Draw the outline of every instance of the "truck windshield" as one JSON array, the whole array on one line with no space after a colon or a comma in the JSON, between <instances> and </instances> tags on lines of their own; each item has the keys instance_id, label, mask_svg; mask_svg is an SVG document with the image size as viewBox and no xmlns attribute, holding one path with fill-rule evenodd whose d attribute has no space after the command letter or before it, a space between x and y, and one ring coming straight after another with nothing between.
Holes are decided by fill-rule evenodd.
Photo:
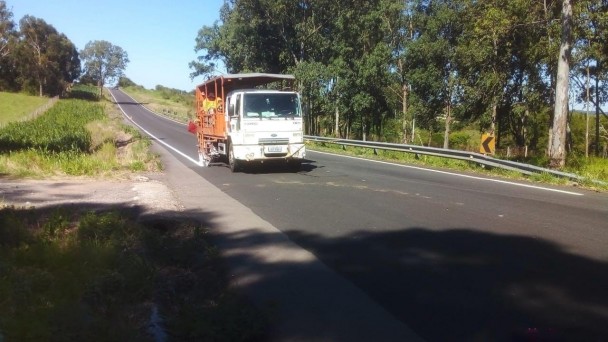
<instances>
[{"instance_id":1,"label":"truck windshield","mask_svg":"<svg viewBox=\"0 0 608 342\"><path fill-rule=\"evenodd\" d=\"M289 93L250 93L244 95L244 118L266 118L270 119L289 118L300 117L301 115L299 100L297 94Z\"/></svg>"}]
</instances>

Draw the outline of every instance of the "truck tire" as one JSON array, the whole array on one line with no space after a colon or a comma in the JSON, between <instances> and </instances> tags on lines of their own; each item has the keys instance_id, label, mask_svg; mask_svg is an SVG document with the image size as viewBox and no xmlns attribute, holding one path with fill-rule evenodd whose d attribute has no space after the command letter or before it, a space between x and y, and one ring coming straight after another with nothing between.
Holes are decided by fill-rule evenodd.
<instances>
[{"instance_id":1,"label":"truck tire","mask_svg":"<svg viewBox=\"0 0 608 342\"><path fill-rule=\"evenodd\" d=\"M202 167L209 167L210 162L210 158L204 153L199 153L199 163L200 163Z\"/></svg>"},{"instance_id":2,"label":"truck tire","mask_svg":"<svg viewBox=\"0 0 608 342\"><path fill-rule=\"evenodd\" d=\"M235 158L234 154L234 150L232 145L231 143L229 147L228 158L228 162L231 172L235 173L240 171L241 167L240 166L240 162Z\"/></svg>"}]
</instances>

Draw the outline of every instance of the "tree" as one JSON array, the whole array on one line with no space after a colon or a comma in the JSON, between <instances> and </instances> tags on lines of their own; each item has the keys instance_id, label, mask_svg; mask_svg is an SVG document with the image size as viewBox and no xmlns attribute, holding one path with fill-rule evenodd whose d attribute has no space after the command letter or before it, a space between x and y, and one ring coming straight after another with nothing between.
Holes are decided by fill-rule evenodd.
<instances>
[{"instance_id":1,"label":"tree","mask_svg":"<svg viewBox=\"0 0 608 342\"><path fill-rule=\"evenodd\" d=\"M15 88L16 82L16 76L10 54L14 47L17 39L17 34L15 30L15 24L12 19L13 15L11 11L7 7L5 1L0 0L0 90Z\"/></svg>"},{"instance_id":2,"label":"tree","mask_svg":"<svg viewBox=\"0 0 608 342\"><path fill-rule=\"evenodd\" d=\"M393 1L387 4L387 8L392 10L387 11L384 18L387 28L387 32L390 38L389 45L393 50L392 55L391 68L395 71L391 74L393 81L389 88L395 95L395 103L398 103L395 107L400 109L403 116L402 121L402 142L406 144L410 142L414 142L415 134L414 126L415 122L415 116L409 114L408 100L409 92L411 86L407 77L407 69L406 52L407 46L413 39L414 32L412 19L413 13L413 0L406 0L398 3ZM411 118L411 129L408 125ZM408 140L408 129L410 133Z\"/></svg>"},{"instance_id":3,"label":"tree","mask_svg":"<svg viewBox=\"0 0 608 342\"><path fill-rule=\"evenodd\" d=\"M16 46L13 57L17 67L19 82L22 89L31 91L36 88L40 97L44 94L57 95L64 91L67 85L80 75L80 60L75 46L65 35L60 33L51 25L47 24L44 20L27 15L21 19L19 24L20 40Z\"/></svg>"},{"instance_id":4,"label":"tree","mask_svg":"<svg viewBox=\"0 0 608 342\"><path fill-rule=\"evenodd\" d=\"M114 45L107 41L102 40L100 41L89 41L81 52L81 57L84 62L85 75L93 79L97 80L99 88L99 95L102 95L103 86L107 83L111 82L123 76L124 72L129 61L127 53L121 47Z\"/></svg>"},{"instance_id":5,"label":"tree","mask_svg":"<svg viewBox=\"0 0 608 342\"><path fill-rule=\"evenodd\" d=\"M460 19L465 17L465 2L444 0L436 1L416 0L413 16L413 38L407 45L406 57L408 71L407 76L412 85L412 99L411 103L421 119L421 123L427 127L432 128L438 124L438 118L444 118L444 148L448 147L450 128L455 115L456 106L459 101L461 91L458 78L458 67L456 55L458 39L463 33L463 24Z\"/></svg>"},{"instance_id":6,"label":"tree","mask_svg":"<svg viewBox=\"0 0 608 342\"><path fill-rule=\"evenodd\" d=\"M557 80L556 84L554 117L552 131L552 138L549 143L549 149L550 167L557 168L565 166L566 150L566 128L568 113L569 74L572 39L572 6L570 0L562 0L562 28L561 45L558 60Z\"/></svg>"},{"instance_id":7,"label":"tree","mask_svg":"<svg viewBox=\"0 0 608 342\"><path fill-rule=\"evenodd\" d=\"M579 91L578 102L591 102L596 108L594 153L599 157L600 149L600 119L601 105L608 100L608 52L608 47L605 42L608 38L608 0L583 0L575 3L575 11L579 14L576 16L575 29L578 34L575 60L582 66L574 71L586 81L581 81L580 77L574 77ZM591 78L595 79L591 85Z\"/></svg>"},{"instance_id":8,"label":"tree","mask_svg":"<svg viewBox=\"0 0 608 342\"><path fill-rule=\"evenodd\" d=\"M133 87L137 86L137 84L127 77L123 76L120 76L118 82L118 86L123 87Z\"/></svg>"},{"instance_id":9,"label":"tree","mask_svg":"<svg viewBox=\"0 0 608 342\"><path fill-rule=\"evenodd\" d=\"M0 0L0 58L4 58L8 55L10 51L9 46L10 41L14 36L14 23L12 20L13 13L7 8L5 1Z\"/></svg>"},{"instance_id":10,"label":"tree","mask_svg":"<svg viewBox=\"0 0 608 342\"><path fill-rule=\"evenodd\" d=\"M464 96L462 105L466 108L465 120L479 124L480 128L495 133L498 147L503 141L512 142L521 147L533 144L547 133L543 125L549 115L553 81L556 62L554 58L558 47L552 38L555 34L553 20L560 13L553 1L519 0L513 1L488 0L471 4L470 12L465 20L465 32L459 40L457 51L460 77L464 87Z\"/></svg>"}]
</instances>

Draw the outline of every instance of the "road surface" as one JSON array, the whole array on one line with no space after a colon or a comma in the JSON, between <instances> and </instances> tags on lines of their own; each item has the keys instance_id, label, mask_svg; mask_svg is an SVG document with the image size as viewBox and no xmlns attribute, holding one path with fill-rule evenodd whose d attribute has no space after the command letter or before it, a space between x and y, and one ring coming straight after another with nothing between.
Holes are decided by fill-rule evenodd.
<instances>
[{"instance_id":1,"label":"road surface","mask_svg":"<svg viewBox=\"0 0 608 342\"><path fill-rule=\"evenodd\" d=\"M310 151L301 171L296 173L264 167L234 174L224 165L220 164L207 168L197 166L196 138L183 125L154 115L117 89L111 91L127 116L160 143L181 162L223 192L250 209L368 296L398 320L428 341L465 340L524 340L533 339L608 340L608 195L571 187L548 186L410 166L370 161Z\"/></svg>"}]
</instances>

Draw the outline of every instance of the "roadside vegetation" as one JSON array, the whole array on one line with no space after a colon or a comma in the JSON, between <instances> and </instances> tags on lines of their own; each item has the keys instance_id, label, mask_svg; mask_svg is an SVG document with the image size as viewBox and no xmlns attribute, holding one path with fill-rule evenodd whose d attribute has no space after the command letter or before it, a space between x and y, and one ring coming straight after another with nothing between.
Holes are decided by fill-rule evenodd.
<instances>
[{"instance_id":1,"label":"roadside vegetation","mask_svg":"<svg viewBox=\"0 0 608 342\"><path fill-rule=\"evenodd\" d=\"M157 85L155 89L151 90L143 87L123 78L119 83L122 90L138 102L155 112L181 122L186 122L195 117L194 104L195 99L193 93Z\"/></svg>"},{"instance_id":2,"label":"roadside vegetation","mask_svg":"<svg viewBox=\"0 0 608 342\"><path fill-rule=\"evenodd\" d=\"M2 275L0 281L0 340L15 341L120 341L187 340L210 341L228 341L251 340L264 334L265 319L235 293L228 291L227 274L217 251L209 242L204 229L196 223L182 220L167 220L138 223L135 215L126 211L76 211L59 208L44 210L11 207L0 210L0 254Z\"/></svg>"},{"instance_id":3,"label":"roadside vegetation","mask_svg":"<svg viewBox=\"0 0 608 342\"><path fill-rule=\"evenodd\" d=\"M211 244L205 227L196 221L172 213L142 220L135 209L124 207L81 208L76 204L69 207L16 207L3 202L0 196L0 331L0 341L82 340L91 341L129 340L133 341L192 340L217 341L262 340L267 326L267 317L246 300L230 289L226 269L215 247ZM150 141L136 130L122 124L120 110L104 96L100 101L95 86L78 86L71 90L71 98L59 100L50 110L35 119L22 122L12 121L0 129L0 177L55 178L82 176L89 178L116 178L143 171L154 172L162 168L158 157L149 153Z\"/></svg>"},{"instance_id":4,"label":"roadside vegetation","mask_svg":"<svg viewBox=\"0 0 608 342\"><path fill-rule=\"evenodd\" d=\"M30 121L12 122L0 129L0 173L21 177L48 177L66 175L75 176L118 177L126 172L139 171L154 171L160 168L159 159L148 152L150 141L143 138L138 131L121 124L118 117L112 118L105 114L104 103L71 98L61 100L44 114ZM91 94L83 88L77 90L76 94Z\"/></svg>"}]
</instances>

